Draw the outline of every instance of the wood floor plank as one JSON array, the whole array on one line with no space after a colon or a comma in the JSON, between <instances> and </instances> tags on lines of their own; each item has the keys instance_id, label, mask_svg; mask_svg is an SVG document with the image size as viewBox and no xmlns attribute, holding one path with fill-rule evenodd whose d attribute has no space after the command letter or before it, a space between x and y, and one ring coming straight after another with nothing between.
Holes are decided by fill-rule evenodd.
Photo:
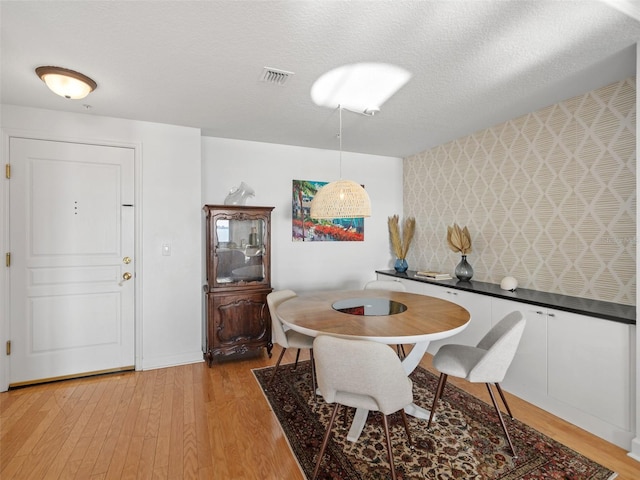
<instances>
[{"instance_id":1,"label":"wood floor plank","mask_svg":"<svg viewBox=\"0 0 640 480\"><path fill-rule=\"evenodd\" d=\"M85 441L83 441L83 433L86 431L87 425L92 417L98 404L99 395L107 389L107 383L102 384L92 384L93 389L88 389L81 397L79 406L82 410L75 425L63 447L70 450L69 456L65 459L61 457L60 460L65 462L58 478L67 479L74 479L82 462L89 442L84 436Z\"/></svg>"},{"instance_id":2,"label":"wood floor plank","mask_svg":"<svg viewBox=\"0 0 640 480\"><path fill-rule=\"evenodd\" d=\"M123 478L136 478L137 473L144 455L143 450L146 438L145 433L148 422L150 409L150 402L146 399L151 399L153 395L153 380L145 383L140 404L136 413L128 451L123 468ZM153 447L155 450L155 442Z\"/></svg>"},{"instance_id":3,"label":"wood floor plank","mask_svg":"<svg viewBox=\"0 0 640 480\"><path fill-rule=\"evenodd\" d=\"M93 469L104 445L105 439L117 405L124 390L124 385L113 384L110 389L106 389L103 395L100 399L92 416L86 426L80 441L87 446L82 462L76 474L78 480L99 476L105 472L98 471L94 473Z\"/></svg>"},{"instance_id":4,"label":"wood floor plank","mask_svg":"<svg viewBox=\"0 0 640 480\"><path fill-rule=\"evenodd\" d=\"M68 397L66 402L60 401L60 408L54 421L50 426L32 452L34 467L32 475L34 478L47 479L58 479L68 458L72 453L75 446L72 434L84 411L80 408L82 392L86 389L84 385L78 384L74 389L65 393ZM51 445L59 446L58 450L52 449Z\"/></svg>"},{"instance_id":5,"label":"wood floor plank","mask_svg":"<svg viewBox=\"0 0 640 480\"><path fill-rule=\"evenodd\" d=\"M238 361L221 362L210 368L204 363L140 372L82 379L25 388L0 394L0 476L1 480L50 479L101 479L114 478L142 480L164 479L285 480L304 480L278 422L250 370L274 364L280 350L275 346L273 359L263 355ZM518 419L618 473L618 480L635 480L640 477L640 463L630 458L625 451L507 393L510 406ZM451 378L450 382L489 402L486 387ZM286 352L283 362L294 362L294 350ZM430 356L426 355L421 365L432 370Z\"/></svg>"},{"instance_id":6,"label":"wood floor plank","mask_svg":"<svg viewBox=\"0 0 640 480\"><path fill-rule=\"evenodd\" d=\"M114 419L112 426L112 438L115 443L112 454L110 458L105 457L104 461L109 463L106 473L105 478L117 480L121 478L135 426L135 421L139 411L139 407L142 400L144 386L144 382L135 382L129 381L125 391L125 397L129 391L130 400L128 404L120 403L123 407L119 412L119 418ZM121 428L113 428L119 423L121 424Z\"/></svg>"},{"instance_id":7,"label":"wood floor plank","mask_svg":"<svg viewBox=\"0 0 640 480\"><path fill-rule=\"evenodd\" d=\"M180 375L177 375L176 381L172 392L173 396L172 403L170 429L170 437L168 461L168 474L171 479L183 479L184 459L185 431L184 414L184 383L178 380L184 378Z\"/></svg>"},{"instance_id":8,"label":"wood floor plank","mask_svg":"<svg viewBox=\"0 0 640 480\"><path fill-rule=\"evenodd\" d=\"M155 462L155 457L157 437L145 437L143 442L142 453L141 455L136 478L142 480L148 480L152 478L153 474L153 466Z\"/></svg>"},{"instance_id":9,"label":"wood floor plank","mask_svg":"<svg viewBox=\"0 0 640 480\"><path fill-rule=\"evenodd\" d=\"M207 405L207 397L205 388L202 380L203 376L197 375L193 386L194 394L194 417L196 432L197 462L200 476L202 472L207 471L212 467L212 461L211 445L209 438L208 426L209 422L206 405Z\"/></svg>"}]
</instances>

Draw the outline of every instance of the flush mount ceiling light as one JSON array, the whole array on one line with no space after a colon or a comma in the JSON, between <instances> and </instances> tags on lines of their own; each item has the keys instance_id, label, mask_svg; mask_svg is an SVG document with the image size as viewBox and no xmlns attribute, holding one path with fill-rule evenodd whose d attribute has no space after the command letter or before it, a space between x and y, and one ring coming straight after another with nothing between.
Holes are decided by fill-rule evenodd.
<instances>
[{"instance_id":1,"label":"flush mount ceiling light","mask_svg":"<svg viewBox=\"0 0 640 480\"><path fill-rule=\"evenodd\" d=\"M96 82L90 78L78 72L60 67L50 66L42 66L35 69L36 73L47 86L55 93L69 99L82 99L98 87Z\"/></svg>"},{"instance_id":2,"label":"flush mount ceiling light","mask_svg":"<svg viewBox=\"0 0 640 480\"><path fill-rule=\"evenodd\" d=\"M394 65L382 63L358 63L341 66L326 73L315 81L311 89L311 98L317 105L332 108L340 106L345 109L371 116L378 112L383 104L403 86L408 82L413 74L402 68Z\"/></svg>"},{"instance_id":3,"label":"flush mount ceiling light","mask_svg":"<svg viewBox=\"0 0 640 480\"><path fill-rule=\"evenodd\" d=\"M355 218L370 217L371 213L370 199L368 194L360 184L350 180L344 180L342 179L329 183L320 188L312 200L310 207L310 218L321 219L348 218ZM342 173L342 107L339 106L340 128L339 132L340 156L340 177Z\"/></svg>"}]
</instances>

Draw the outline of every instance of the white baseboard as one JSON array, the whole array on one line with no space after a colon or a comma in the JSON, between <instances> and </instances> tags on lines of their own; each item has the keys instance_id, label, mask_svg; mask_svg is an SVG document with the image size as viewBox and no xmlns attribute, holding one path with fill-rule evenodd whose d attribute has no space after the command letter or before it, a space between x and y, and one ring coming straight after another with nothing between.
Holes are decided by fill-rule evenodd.
<instances>
[{"instance_id":1,"label":"white baseboard","mask_svg":"<svg viewBox=\"0 0 640 480\"><path fill-rule=\"evenodd\" d=\"M202 351L198 350L198 351L175 355L154 357L150 358L144 358L142 364L142 370L148 370L171 367L188 364L198 363L204 361Z\"/></svg>"},{"instance_id":2,"label":"white baseboard","mask_svg":"<svg viewBox=\"0 0 640 480\"><path fill-rule=\"evenodd\" d=\"M640 437L636 437L632 440L631 445L631 450L628 454L630 457L639 462L640 462Z\"/></svg>"}]
</instances>

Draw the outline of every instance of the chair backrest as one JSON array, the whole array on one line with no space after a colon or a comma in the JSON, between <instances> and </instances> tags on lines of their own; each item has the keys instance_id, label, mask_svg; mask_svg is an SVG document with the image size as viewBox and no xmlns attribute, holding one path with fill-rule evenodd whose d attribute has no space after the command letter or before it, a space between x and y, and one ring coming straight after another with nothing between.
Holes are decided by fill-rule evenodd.
<instances>
[{"instance_id":1,"label":"chair backrest","mask_svg":"<svg viewBox=\"0 0 640 480\"><path fill-rule=\"evenodd\" d=\"M395 291L406 292L406 288L404 284L399 281L373 280L364 285L364 289L375 289Z\"/></svg>"},{"instance_id":2,"label":"chair backrest","mask_svg":"<svg viewBox=\"0 0 640 480\"><path fill-rule=\"evenodd\" d=\"M395 351L387 345L373 341L348 339L324 335L320 335L315 338L313 346L318 386L325 401L332 403L338 398L339 403L353 407L380 411L385 414L394 413L413 402L412 385ZM376 408L372 408L371 401L375 402Z\"/></svg>"},{"instance_id":3,"label":"chair backrest","mask_svg":"<svg viewBox=\"0 0 640 480\"><path fill-rule=\"evenodd\" d=\"M480 341L476 347L487 351L480 360L469 373L467 379L472 382L497 383L502 381L515 355L525 327L526 321L522 313L518 311L514 311L507 315L490 330Z\"/></svg>"},{"instance_id":4,"label":"chair backrest","mask_svg":"<svg viewBox=\"0 0 640 480\"><path fill-rule=\"evenodd\" d=\"M284 348L288 348L288 342L283 325L276 312L277 307L284 301L298 295L293 290L285 289L287 290L273 291L267 295L267 302L271 318L272 342L276 343Z\"/></svg>"}]
</instances>

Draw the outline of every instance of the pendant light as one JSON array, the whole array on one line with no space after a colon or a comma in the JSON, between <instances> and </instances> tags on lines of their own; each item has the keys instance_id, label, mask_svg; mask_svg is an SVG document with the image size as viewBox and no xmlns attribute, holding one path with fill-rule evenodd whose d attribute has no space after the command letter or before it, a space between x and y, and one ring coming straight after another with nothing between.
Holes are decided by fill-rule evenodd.
<instances>
[{"instance_id":1,"label":"pendant light","mask_svg":"<svg viewBox=\"0 0 640 480\"><path fill-rule=\"evenodd\" d=\"M312 200L310 207L310 217L317 219L350 218L354 218L371 217L371 212L370 199L368 194L361 185L353 181L341 179L327 184L320 188ZM340 158L340 177L342 177L342 108L343 106L339 105L339 136Z\"/></svg>"},{"instance_id":2,"label":"pendant light","mask_svg":"<svg viewBox=\"0 0 640 480\"><path fill-rule=\"evenodd\" d=\"M96 82L82 73L60 67L50 66L42 66L35 69L36 73L47 86L55 93L68 99L82 99L98 87Z\"/></svg>"}]
</instances>

